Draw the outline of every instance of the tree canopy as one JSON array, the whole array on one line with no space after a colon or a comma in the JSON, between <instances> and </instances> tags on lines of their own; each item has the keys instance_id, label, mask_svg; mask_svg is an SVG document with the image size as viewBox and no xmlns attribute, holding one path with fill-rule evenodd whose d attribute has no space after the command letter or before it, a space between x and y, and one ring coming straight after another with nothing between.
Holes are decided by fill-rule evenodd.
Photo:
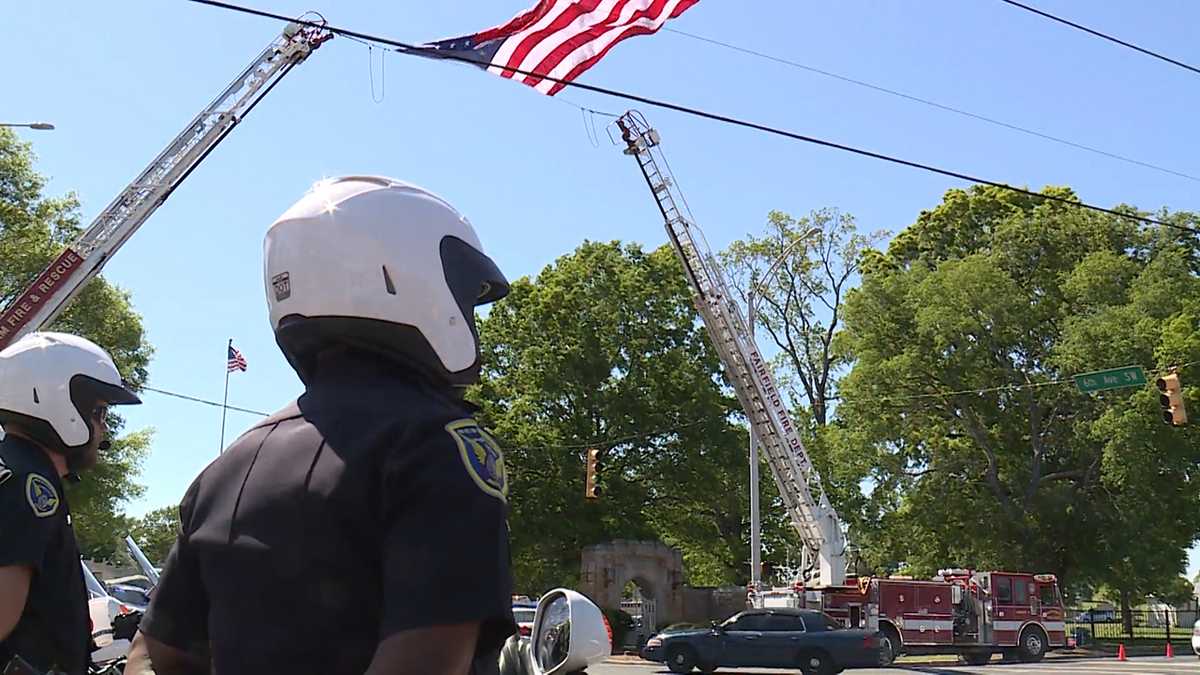
<instances>
[{"instance_id":1,"label":"tree canopy","mask_svg":"<svg viewBox=\"0 0 1200 675\"><path fill-rule=\"evenodd\" d=\"M73 194L53 198L44 194L46 179L35 170L32 148L10 129L0 128L0 308L13 300L80 231L79 202ZM117 551L119 532L126 522L122 515L123 504L142 495L145 488L135 481L150 441L150 432L145 430L118 437L123 422L117 414L110 414L108 424L115 440L109 450L101 453L99 466L87 473L83 482L68 487L76 534L85 557L109 558ZM106 348L122 373L136 388L145 381L152 348L146 340L139 315L133 310L128 293L99 278L92 280L50 329L81 335Z\"/></svg>"},{"instance_id":2,"label":"tree canopy","mask_svg":"<svg viewBox=\"0 0 1200 675\"><path fill-rule=\"evenodd\" d=\"M941 565L1055 571L1072 584L1103 583L1135 595L1169 590L1184 567L1186 550L1200 535L1200 439L1194 426L1176 429L1161 422L1157 391L1151 386L1084 395L1073 386L1072 374L1136 364L1153 374L1200 361L1200 240L1194 235L989 187L949 191L940 206L924 212L883 251L865 254L863 284L847 296L842 343L853 368L839 384L838 439L832 463L857 467L873 489L860 508L850 511L856 540L876 567L931 573ZM1194 214L1163 212L1159 218L1195 226ZM1075 199L1069 188L1046 188L1044 193ZM1195 384L1185 389L1191 408L1198 410ZM1181 376L1195 383L1200 372L1194 365Z\"/></svg>"},{"instance_id":3,"label":"tree canopy","mask_svg":"<svg viewBox=\"0 0 1200 675\"><path fill-rule=\"evenodd\" d=\"M483 380L474 395L483 407L482 417L503 442L512 479L510 524L517 588L533 592L577 578L582 547L613 539L659 538L682 549L692 584L743 583L748 577L748 500L747 431L738 422L737 402L721 380L718 360L698 322L679 263L668 248L647 252L632 244L586 242L574 252L558 259L535 278L514 281L511 295L493 306L480 325L484 367ZM788 530L780 509L771 509L771 486L764 496L764 540L781 552ZM585 454L588 447L600 450L602 497L592 503L584 499Z\"/></svg>"}]
</instances>

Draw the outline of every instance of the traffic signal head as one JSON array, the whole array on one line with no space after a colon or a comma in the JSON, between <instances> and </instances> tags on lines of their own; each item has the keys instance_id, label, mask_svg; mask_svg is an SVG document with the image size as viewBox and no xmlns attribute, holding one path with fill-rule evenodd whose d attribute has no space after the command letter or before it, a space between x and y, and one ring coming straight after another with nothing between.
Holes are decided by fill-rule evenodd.
<instances>
[{"instance_id":1,"label":"traffic signal head","mask_svg":"<svg viewBox=\"0 0 1200 675\"><path fill-rule=\"evenodd\" d=\"M588 499L597 499L602 491L599 482L598 449L589 449L587 452L585 497Z\"/></svg>"},{"instance_id":2,"label":"traffic signal head","mask_svg":"<svg viewBox=\"0 0 1200 675\"><path fill-rule=\"evenodd\" d=\"M1157 379L1156 383L1160 393L1159 401L1162 408L1162 418L1165 423L1175 426L1184 426L1187 422L1187 417L1180 380L1177 373L1171 373Z\"/></svg>"}]
</instances>

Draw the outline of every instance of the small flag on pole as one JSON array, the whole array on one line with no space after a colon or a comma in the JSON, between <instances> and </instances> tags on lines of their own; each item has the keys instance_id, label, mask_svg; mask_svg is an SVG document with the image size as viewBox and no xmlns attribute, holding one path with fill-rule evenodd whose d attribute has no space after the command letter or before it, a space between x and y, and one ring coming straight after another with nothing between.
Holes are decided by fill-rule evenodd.
<instances>
[{"instance_id":1,"label":"small flag on pole","mask_svg":"<svg viewBox=\"0 0 1200 675\"><path fill-rule=\"evenodd\" d=\"M562 83L543 79L549 77L569 82L595 64L617 43L629 37L657 32L668 20L680 15L699 0L540 0L536 6L521 13L505 24L473 34L429 43L413 53L436 57L442 54L450 54L470 59L494 74L520 81L551 97L564 87ZM518 69L534 75L520 75L510 69Z\"/></svg>"},{"instance_id":2,"label":"small flag on pole","mask_svg":"<svg viewBox=\"0 0 1200 675\"><path fill-rule=\"evenodd\" d=\"M241 371L245 372L247 369L247 362L243 355L235 348L230 344L228 347L228 351L227 372Z\"/></svg>"}]
</instances>

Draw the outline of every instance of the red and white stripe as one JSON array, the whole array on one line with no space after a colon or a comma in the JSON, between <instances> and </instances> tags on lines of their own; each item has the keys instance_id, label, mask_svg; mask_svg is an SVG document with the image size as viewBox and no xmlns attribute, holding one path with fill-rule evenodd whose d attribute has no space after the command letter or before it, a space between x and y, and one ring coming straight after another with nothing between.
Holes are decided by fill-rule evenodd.
<instances>
[{"instance_id":1,"label":"red and white stripe","mask_svg":"<svg viewBox=\"0 0 1200 675\"><path fill-rule=\"evenodd\" d=\"M548 76L560 80L570 81L586 70L606 54L615 44L629 37L657 32L668 20L678 16L699 0L542 0L536 7L516 17L501 27L476 36L480 41L512 31L500 46L490 63L489 72L511 78L516 75L511 68L536 74L532 76L522 76L522 82L547 95L553 95L566 86L561 83L543 79Z\"/></svg>"}]
</instances>

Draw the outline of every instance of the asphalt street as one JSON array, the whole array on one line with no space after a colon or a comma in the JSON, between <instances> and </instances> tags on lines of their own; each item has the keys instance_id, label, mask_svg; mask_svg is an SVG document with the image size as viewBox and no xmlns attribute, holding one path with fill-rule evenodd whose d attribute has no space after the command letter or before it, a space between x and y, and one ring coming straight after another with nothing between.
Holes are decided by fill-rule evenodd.
<instances>
[{"instance_id":1,"label":"asphalt street","mask_svg":"<svg viewBox=\"0 0 1200 675\"><path fill-rule=\"evenodd\" d=\"M1169 660L1164 657L1143 657L1121 662L1114 658L1094 659L1049 660L1038 664L993 664L985 666L903 666L884 669L870 669L846 671L846 675L912 675L917 672L935 675L1200 675L1200 660L1188 652ZM664 665L644 663L632 664L610 662L588 668L588 675L616 675L671 674ZM798 670L743 668L729 669L723 668L716 672L743 675L773 675L787 673L796 674Z\"/></svg>"}]
</instances>

